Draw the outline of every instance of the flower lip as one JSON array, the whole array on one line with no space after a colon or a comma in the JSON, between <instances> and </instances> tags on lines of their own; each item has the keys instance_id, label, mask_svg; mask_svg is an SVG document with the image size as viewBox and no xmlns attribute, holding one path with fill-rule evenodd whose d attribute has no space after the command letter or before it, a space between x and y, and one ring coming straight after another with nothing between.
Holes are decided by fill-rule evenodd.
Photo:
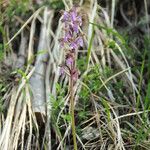
<instances>
[{"instance_id":1,"label":"flower lip","mask_svg":"<svg viewBox=\"0 0 150 150\"><path fill-rule=\"evenodd\" d=\"M70 16L69 12L65 11L63 11L63 17L61 21L64 22L69 21L70 17Z\"/></svg>"},{"instance_id":2,"label":"flower lip","mask_svg":"<svg viewBox=\"0 0 150 150\"><path fill-rule=\"evenodd\" d=\"M72 57L70 57L66 59L66 64L68 65L72 65L74 61Z\"/></svg>"},{"instance_id":3,"label":"flower lip","mask_svg":"<svg viewBox=\"0 0 150 150\"><path fill-rule=\"evenodd\" d=\"M79 44L82 48L83 46L83 38L82 37L78 37L77 40L78 46Z\"/></svg>"},{"instance_id":4,"label":"flower lip","mask_svg":"<svg viewBox=\"0 0 150 150\"><path fill-rule=\"evenodd\" d=\"M78 49L79 46L83 47L83 40L81 36L78 37L70 42L70 45L71 49Z\"/></svg>"},{"instance_id":5,"label":"flower lip","mask_svg":"<svg viewBox=\"0 0 150 150\"><path fill-rule=\"evenodd\" d=\"M72 54L71 51L68 53L67 52L66 59L66 64L69 66L73 64L74 60L73 52Z\"/></svg>"}]
</instances>

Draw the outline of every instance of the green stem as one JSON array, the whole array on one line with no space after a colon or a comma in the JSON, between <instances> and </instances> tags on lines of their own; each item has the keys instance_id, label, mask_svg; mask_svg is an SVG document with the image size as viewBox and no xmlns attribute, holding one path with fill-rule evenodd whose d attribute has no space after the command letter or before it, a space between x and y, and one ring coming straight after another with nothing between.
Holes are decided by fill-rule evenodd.
<instances>
[{"instance_id":1,"label":"green stem","mask_svg":"<svg viewBox=\"0 0 150 150\"><path fill-rule=\"evenodd\" d=\"M74 103L73 90L73 80L71 75L71 79L70 83L71 81L70 85L71 83L70 87L70 91L71 97L70 95L71 100L70 98L71 104L71 117L72 123L71 121L72 130L73 142L74 146L74 150L77 150L77 146L76 137L75 122L74 111Z\"/></svg>"}]
</instances>

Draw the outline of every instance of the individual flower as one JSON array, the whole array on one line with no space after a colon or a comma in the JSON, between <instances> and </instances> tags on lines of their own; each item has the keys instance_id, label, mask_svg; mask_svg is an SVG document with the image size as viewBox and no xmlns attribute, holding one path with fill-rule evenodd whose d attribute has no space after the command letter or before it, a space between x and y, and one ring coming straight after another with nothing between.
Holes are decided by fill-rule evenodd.
<instances>
[{"instance_id":1,"label":"individual flower","mask_svg":"<svg viewBox=\"0 0 150 150\"><path fill-rule=\"evenodd\" d=\"M68 65L72 65L73 63L73 58L69 57L71 58L67 58L66 61L67 66Z\"/></svg>"},{"instance_id":2,"label":"individual flower","mask_svg":"<svg viewBox=\"0 0 150 150\"><path fill-rule=\"evenodd\" d=\"M63 15L62 22L66 22L69 21L70 17L70 16L69 12L65 11L64 10Z\"/></svg>"},{"instance_id":3,"label":"individual flower","mask_svg":"<svg viewBox=\"0 0 150 150\"><path fill-rule=\"evenodd\" d=\"M65 31L65 36L64 37L59 39L59 40L61 47L62 47L66 46L64 45L68 43L69 45L69 43L72 39L72 34L69 30L69 32Z\"/></svg>"},{"instance_id":4,"label":"individual flower","mask_svg":"<svg viewBox=\"0 0 150 150\"><path fill-rule=\"evenodd\" d=\"M70 44L70 48L73 49L78 49L79 45L80 46L82 47L83 45L83 41L82 37L77 37L77 38L71 41Z\"/></svg>"},{"instance_id":5,"label":"individual flower","mask_svg":"<svg viewBox=\"0 0 150 150\"><path fill-rule=\"evenodd\" d=\"M79 46L83 47L83 39L80 35L76 40L76 42Z\"/></svg>"},{"instance_id":6,"label":"individual flower","mask_svg":"<svg viewBox=\"0 0 150 150\"><path fill-rule=\"evenodd\" d=\"M74 60L74 58L73 53L69 52L66 56L66 65L70 66L71 65L73 64Z\"/></svg>"},{"instance_id":7,"label":"individual flower","mask_svg":"<svg viewBox=\"0 0 150 150\"><path fill-rule=\"evenodd\" d=\"M72 37L72 33L69 31L70 32L66 32L65 35L64 40L65 42L69 42Z\"/></svg>"}]
</instances>

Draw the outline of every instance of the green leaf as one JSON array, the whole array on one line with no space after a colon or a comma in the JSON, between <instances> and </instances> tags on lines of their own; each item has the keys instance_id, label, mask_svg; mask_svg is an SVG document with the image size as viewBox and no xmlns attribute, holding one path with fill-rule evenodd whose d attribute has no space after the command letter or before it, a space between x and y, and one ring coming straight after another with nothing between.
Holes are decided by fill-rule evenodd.
<instances>
[{"instance_id":1,"label":"green leaf","mask_svg":"<svg viewBox=\"0 0 150 150\"><path fill-rule=\"evenodd\" d=\"M90 60L92 46L93 41L94 37L94 26L92 26L92 35L91 35L88 47L87 60L87 68Z\"/></svg>"},{"instance_id":2,"label":"green leaf","mask_svg":"<svg viewBox=\"0 0 150 150\"><path fill-rule=\"evenodd\" d=\"M49 51L46 50L39 50L36 55L45 54Z\"/></svg>"},{"instance_id":3,"label":"green leaf","mask_svg":"<svg viewBox=\"0 0 150 150\"><path fill-rule=\"evenodd\" d=\"M71 115L69 114L63 114L60 116L68 122L71 122Z\"/></svg>"},{"instance_id":4,"label":"green leaf","mask_svg":"<svg viewBox=\"0 0 150 150\"><path fill-rule=\"evenodd\" d=\"M56 84L56 88L57 92L60 92L61 91L61 87L60 84L56 83L55 86Z\"/></svg>"},{"instance_id":5,"label":"green leaf","mask_svg":"<svg viewBox=\"0 0 150 150\"><path fill-rule=\"evenodd\" d=\"M25 71L24 73L21 69L17 69L17 73L20 74L28 83L27 75L26 77Z\"/></svg>"}]
</instances>

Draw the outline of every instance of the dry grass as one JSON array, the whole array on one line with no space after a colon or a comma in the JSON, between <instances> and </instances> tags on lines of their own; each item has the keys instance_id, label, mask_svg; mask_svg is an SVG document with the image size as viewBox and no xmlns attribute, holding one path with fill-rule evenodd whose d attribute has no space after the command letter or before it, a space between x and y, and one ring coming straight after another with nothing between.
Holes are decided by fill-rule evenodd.
<instances>
[{"instance_id":1,"label":"dry grass","mask_svg":"<svg viewBox=\"0 0 150 150\"><path fill-rule=\"evenodd\" d=\"M125 46L122 40L119 36L115 36L114 22L115 18L115 9L116 1L112 0L111 16L110 18L106 10L99 5L96 0L83 2L80 0L80 5L79 10L84 18L83 26L81 30L84 34L84 47L78 51L78 55L87 59L85 68L76 84L74 93L76 110L77 126L80 132L77 132L78 149L91 150L99 149L104 150L119 150L132 149L137 145L144 149L148 149L149 143L149 137L141 142L137 143L134 138L138 132L138 128L142 128L142 124L146 124L143 130L147 131L149 127L149 117L144 123L143 116L148 116L149 110L144 108L144 102L137 85L138 77L131 71L130 60L124 52ZM15 79L9 90L3 94L3 101L7 101L6 106L6 111L0 114L0 149L8 150L27 149L55 149L59 150L72 149L71 132L70 122L61 117L69 112L69 100L70 94L67 89L68 81L68 77L60 76L59 71L59 65L63 62L65 54L59 44L59 39L63 33L63 25L59 17L55 27L52 26L56 18L56 10L43 6L34 12L31 16L13 36L7 41L7 48L12 50L13 41L20 36L21 40L26 39L24 42L20 42L20 55L16 56L15 51L9 51L6 55L6 60L8 54L16 62L12 69L13 71L16 70ZM90 93L89 100L90 105L88 117L82 120L82 122L78 121L78 115L81 102L80 94L84 88ZM88 83L93 81L85 82L85 77L89 75L95 66L98 66L97 71L100 75L96 78L100 83L98 91L94 92ZM65 96L60 100L64 102L62 107L57 110L53 110L53 102L58 100L57 83L60 83L61 87L65 92ZM67 11L73 5L73 1L62 0ZM107 67L111 68L114 71L108 76L102 75ZM123 86L117 93L114 85L118 85L118 81L123 81ZM144 0L146 13L146 17L148 17L148 11L146 7L146 0ZM137 99L139 99L140 108L137 108ZM27 27L30 31L26 32ZM109 28L112 32L108 33ZM123 93L122 97L118 94ZM21 61L22 65L18 66ZM37 25L40 24L41 28ZM7 35L9 35L10 30ZM133 123L134 121L138 123Z\"/></svg>"}]
</instances>

